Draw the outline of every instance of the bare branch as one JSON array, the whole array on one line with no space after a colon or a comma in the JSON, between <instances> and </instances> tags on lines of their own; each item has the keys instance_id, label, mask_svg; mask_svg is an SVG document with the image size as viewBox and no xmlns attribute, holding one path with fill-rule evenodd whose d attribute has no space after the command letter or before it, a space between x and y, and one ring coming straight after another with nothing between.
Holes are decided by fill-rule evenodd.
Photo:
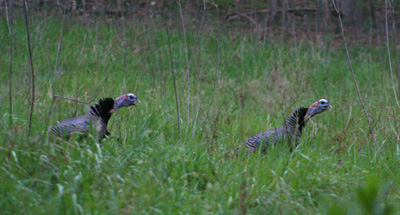
<instances>
[{"instance_id":1,"label":"bare branch","mask_svg":"<svg viewBox=\"0 0 400 215\"><path fill-rule=\"evenodd\" d=\"M397 106L400 107L397 97L396 92L394 80L392 65L391 61L391 57L389 43L389 36L388 23L387 8L387 4L388 4L387 0L385 0L385 21L386 39L386 43L388 56L388 60L391 77L393 90L394 95Z\"/></svg>"},{"instance_id":2,"label":"bare branch","mask_svg":"<svg viewBox=\"0 0 400 215\"><path fill-rule=\"evenodd\" d=\"M171 119L171 117L169 113L168 103L167 100L165 88L163 77L160 66L160 61L158 56L158 52L156 43L155 38L154 26L153 19L151 19L151 26L152 40L154 48L155 56L157 65L158 73L160 78L161 88L165 104L165 107L168 118L169 123L171 130L171 136L173 133L173 129Z\"/></svg>"},{"instance_id":3,"label":"bare branch","mask_svg":"<svg viewBox=\"0 0 400 215\"><path fill-rule=\"evenodd\" d=\"M188 46L186 36L186 32L183 14L182 6L180 0L176 0L177 3L179 7L180 16L181 20L181 25L182 27L185 46L186 62L186 68L187 88L187 103L188 107L187 116L187 121L185 137L186 140L189 132L190 116L190 66L194 55L194 51L196 50L199 34L200 31L203 25L205 14L206 7L204 2L203 12L199 27L198 27L195 38L195 41L192 47L192 49L190 57L189 56ZM198 110L195 117L197 118L198 115ZM199 111L200 105L199 103L198 109Z\"/></svg>"},{"instance_id":4,"label":"bare branch","mask_svg":"<svg viewBox=\"0 0 400 215\"><path fill-rule=\"evenodd\" d=\"M399 89L398 99L400 99L400 65L399 61L398 46L398 41L397 32L395 26L396 25L395 20L396 20L395 17L394 7L391 3L392 17L392 26L393 38L395 45L394 45L396 57L396 73L398 81L398 91Z\"/></svg>"},{"instance_id":5,"label":"bare branch","mask_svg":"<svg viewBox=\"0 0 400 215\"><path fill-rule=\"evenodd\" d=\"M73 76L74 78L77 70L78 65L82 65L81 64L84 60L83 53L85 49L87 34L85 31L83 38L82 47L81 45L80 51L78 57L77 63L76 63L74 68L73 71ZM76 84L76 86L74 82L75 87L76 91L75 89L76 94L79 94L78 86L80 86L80 79L78 79ZM74 113L78 112L77 111L78 106L77 104L79 103L75 103L75 108ZM78 95L74 95L77 97L78 97Z\"/></svg>"},{"instance_id":6,"label":"bare branch","mask_svg":"<svg viewBox=\"0 0 400 215\"><path fill-rule=\"evenodd\" d=\"M5 133L7 133L6 125L5 122L4 115L1 111L2 121L4 132ZM12 127L9 129L12 130Z\"/></svg>"},{"instance_id":7,"label":"bare branch","mask_svg":"<svg viewBox=\"0 0 400 215\"><path fill-rule=\"evenodd\" d=\"M62 24L58 46L56 61L55 65L54 76L52 93L53 95L51 106L49 111L48 122L49 122L50 119L53 111L56 95L57 78L59 70L59 62L60 54L62 46L62 42L64 33L65 13L64 11L64 14L59 3L59 1L57 1L57 3L59 7L62 18ZM48 123L46 124L48 125Z\"/></svg>"},{"instance_id":8,"label":"bare branch","mask_svg":"<svg viewBox=\"0 0 400 215\"><path fill-rule=\"evenodd\" d=\"M200 109L202 98L202 89L201 82L199 81L198 86L197 93L198 91L198 103L195 118L193 127L192 132L191 141L194 137L194 136L198 119ZM201 68L198 77L199 80L202 76L203 72L203 68ZM204 4L205 4L205 0L204 0ZM204 66L204 65L205 64L201 65Z\"/></svg>"},{"instance_id":9,"label":"bare branch","mask_svg":"<svg viewBox=\"0 0 400 215\"><path fill-rule=\"evenodd\" d=\"M200 110L202 90L201 87L201 82L199 81L198 86L198 91L197 89L198 95L198 103L195 118L194 122L193 127L192 133L191 140L193 139L197 123L199 112ZM206 9L206 4L205 0L203 0L203 13L200 25L198 29L195 42L195 46L193 48L192 54L191 56L191 60L193 55L197 41L197 37L199 33L203 23L205 15ZM202 75L202 70L203 72L202 68L201 71L199 75L199 79Z\"/></svg>"},{"instance_id":10,"label":"bare branch","mask_svg":"<svg viewBox=\"0 0 400 215\"><path fill-rule=\"evenodd\" d=\"M31 90L31 107L29 120L28 125L28 137L30 136L32 123L34 107L35 93L35 77L34 70L32 53L31 48L30 33L29 29L28 16L28 5L26 0L24 0L24 5L25 5L24 9L25 21L26 26L27 38L29 54L29 60L31 71L31 83L32 81Z\"/></svg>"},{"instance_id":11,"label":"bare branch","mask_svg":"<svg viewBox=\"0 0 400 215\"><path fill-rule=\"evenodd\" d=\"M12 0L10 0L9 3L10 7L8 9L7 4L7 2L5 2L6 10L6 16L7 18L10 35L11 42L10 57L9 76L9 102L10 104L9 111L10 117L9 115L10 127L10 138L12 141L13 137L13 128L12 130L13 123L12 114L13 116L13 111L12 92L12 82L13 66L13 62L14 42L14 34L13 23L12 4L13 4Z\"/></svg>"},{"instance_id":12,"label":"bare branch","mask_svg":"<svg viewBox=\"0 0 400 215\"><path fill-rule=\"evenodd\" d=\"M211 101L213 103L211 103L207 112L209 112L213 104L215 105L215 110L217 106L217 102L214 102L218 94L218 90L217 86L219 71L220 49L219 44L219 10L218 5L214 4L217 10L217 27L216 31L217 49L216 63L215 70L216 68L214 79L213 93Z\"/></svg>"},{"instance_id":13,"label":"bare branch","mask_svg":"<svg viewBox=\"0 0 400 215\"><path fill-rule=\"evenodd\" d=\"M90 102L79 101L81 100L71 98L58 95L53 96L56 97L64 99L73 101L86 104L90 104Z\"/></svg>"},{"instance_id":14,"label":"bare branch","mask_svg":"<svg viewBox=\"0 0 400 215\"><path fill-rule=\"evenodd\" d=\"M171 71L173 79L173 83L174 87L175 95L177 110L177 120L178 126L179 138L181 137L180 118L180 106L178 97L179 97L177 90L175 74L174 67L172 51L171 46L170 37L168 27L166 22L163 0L161 1L162 15L163 19L168 41L169 53L170 55Z\"/></svg>"},{"instance_id":15,"label":"bare branch","mask_svg":"<svg viewBox=\"0 0 400 215\"><path fill-rule=\"evenodd\" d=\"M353 79L356 89L361 105L366 118L369 126L370 133L372 136L374 140L374 141L376 145L376 141L372 126L371 125L370 120L366 111L364 103L361 96L360 92L355 76L352 66L348 49L346 40L345 39L344 30L340 12L338 8L335 3L335 0L332 0L334 7L338 15L338 17L341 29L341 33L345 48L347 60L352 74Z\"/></svg>"},{"instance_id":16,"label":"bare branch","mask_svg":"<svg viewBox=\"0 0 400 215\"><path fill-rule=\"evenodd\" d=\"M127 72L127 45L126 28L126 16L124 15L122 19L123 19L122 27L123 29L123 43L122 41L123 49L123 69L126 76Z\"/></svg>"},{"instance_id":17,"label":"bare branch","mask_svg":"<svg viewBox=\"0 0 400 215\"><path fill-rule=\"evenodd\" d=\"M252 11L244 13L230 13L225 16L225 19L229 21L236 19L242 16L245 17L249 15L252 15L260 13L269 13L273 11L266 9L262 9L264 10ZM319 8L315 7L294 7L296 8L292 8L280 9L275 12L300 12L298 11L310 12L314 13L319 11Z\"/></svg>"},{"instance_id":18,"label":"bare branch","mask_svg":"<svg viewBox=\"0 0 400 215\"><path fill-rule=\"evenodd\" d=\"M186 65L187 75L186 73L187 81L187 107L187 122L185 138L186 140L189 127L190 113L190 69L188 53L188 47L187 43L185 26L184 21L182 7L180 1L181 0L176 0L177 3L179 7L179 11L181 20L181 25L182 27L184 40L185 48ZM183 95L183 94L184 93L180 94Z\"/></svg>"}]
</instances>

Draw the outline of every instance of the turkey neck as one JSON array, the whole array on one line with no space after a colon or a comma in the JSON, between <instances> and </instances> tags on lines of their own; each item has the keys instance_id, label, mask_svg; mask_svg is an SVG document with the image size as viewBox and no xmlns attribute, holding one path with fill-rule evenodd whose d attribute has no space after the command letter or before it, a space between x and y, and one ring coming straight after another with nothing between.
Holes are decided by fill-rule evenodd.
<instances>
[{"instance_id":1,"label":"turkey neck","mask_svg":"<svg viewBox=\"0 0 400 215\"><path fill-rule=\"evenodd\" d=\"M305 118L308 108L301 107L297 109L286 119L284 127L285 127L285 132L289 139L292 139L294 135L296 139L296 140L300 138L302 131L306 123ZM296 131L297 128L297 133Z\"/></svg>"},{"instance_id":2,"label":"turkey neck","mask_svg":"<svg viewBox=\"0 0 400 215\"><path fill-rule=\"evenodd\" d=\"M104 122L107 126L107 124L108 122L111 117L111 114L110 113L106 113L106 114L101 115L101 117L100 117ZM92 117L96 117L98 116L93 116L92 114Z\"/></svg>"}]
</instances>

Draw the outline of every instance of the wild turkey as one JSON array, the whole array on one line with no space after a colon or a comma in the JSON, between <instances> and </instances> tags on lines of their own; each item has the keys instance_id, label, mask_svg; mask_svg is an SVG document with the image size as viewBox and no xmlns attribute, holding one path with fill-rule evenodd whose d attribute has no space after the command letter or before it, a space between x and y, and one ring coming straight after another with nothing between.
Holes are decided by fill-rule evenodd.
<instances>
[{"instance_id":1,"label":"wild turkey","mask_svg":"<svg viewBox=\"0 0 400 215\"><path fill-rule=\"evenodd\" d=\"M248 153L253 153L260 147L260 143L262 143L262 149L264 152L269 144L280 142L284 140L290 142L294 141L298 142L301 136L302 131L308 120L314 116L323 112L327 110L332 107L326 99L320 99L311 105L307 108L301 107L294 110L292 114L287 118L284 124L280 127L264 131L253 136L248 139L246 145Z\"/></svg>"},{"instance_id":2,"label":"wild turkey","mask_svg":"<svg viewBox=\"0 0 400 215\"><path fill-rule=\"evenodd\" d=\"M71 137L72 133L88 133L91 124L93 129L95 129L99 142L106 136L110 135L110 133L107 129L107 124L112 114L118 109L122 107L127 107L132 105L136 106L135 101L140 102L137 98L137 96L131 93L123 95L115 99L109 98L104 98L99 100L98 104L92 105L90 108L89 113L83 116L66 119L60 122L56 125L48 129L56 136L65 137L67 140Z\"/></svg>"}]
</instances>

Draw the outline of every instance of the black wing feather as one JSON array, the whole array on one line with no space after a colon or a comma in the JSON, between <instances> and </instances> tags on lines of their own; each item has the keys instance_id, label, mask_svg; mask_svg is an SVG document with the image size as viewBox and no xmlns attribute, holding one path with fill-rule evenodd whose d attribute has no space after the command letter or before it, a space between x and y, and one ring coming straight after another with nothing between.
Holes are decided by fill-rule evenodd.
<instances>
[{"instance_id":1,"label":"black wing feather","mask_svg":"<svg viewBox=\"0 0 400 215\"><path fill-rule=\"evenodd\" d=\"M111 115L110 111L113 109L114 105L114 100L111 98L104 98L99 100L98 104L92 105L90 108L91 113L94 115L99 117L103 119L105 123L107 123L111 116Z\"/></svg>"}]
</instances>

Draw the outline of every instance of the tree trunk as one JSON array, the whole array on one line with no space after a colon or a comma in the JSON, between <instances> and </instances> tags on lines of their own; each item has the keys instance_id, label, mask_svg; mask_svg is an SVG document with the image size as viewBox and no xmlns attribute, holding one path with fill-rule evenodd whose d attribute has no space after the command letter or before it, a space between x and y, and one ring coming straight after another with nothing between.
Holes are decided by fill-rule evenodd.
<instances>
[{"instance_id":1,"label":"tree trunk","mask_svg":"<svg viewBox=\"0 0 400 215\"><path fill-rule=\"evenodd\" d=\"M342 16L343 20L345 26L352 26L354 27L361 26L362 22L362 10L359 4L359 0L342 0L340 1L341 5L341 10L343 17Z\"/></svg>"},{"instance_id":2,"label":"tree trunk","mask_svg":"<svg viewBox=\"0 0 400 215\"><path fill-rule=\"evenodd\" d=\"M269 21L272 22L275 20L278 10L278 0L271 0L270 2L271 4L270 9L271 13L270 11Z\"/></svg>"}]
</instances>

